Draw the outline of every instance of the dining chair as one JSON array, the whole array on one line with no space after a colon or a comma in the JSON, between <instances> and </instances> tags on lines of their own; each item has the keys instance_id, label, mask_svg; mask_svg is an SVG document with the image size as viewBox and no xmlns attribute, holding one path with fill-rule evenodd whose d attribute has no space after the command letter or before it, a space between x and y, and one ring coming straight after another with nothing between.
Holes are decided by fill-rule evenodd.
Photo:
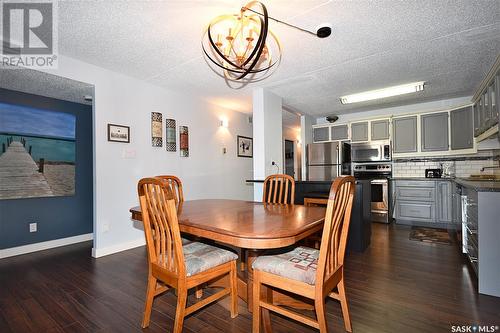
<instances>
[{"instance_id":1,"label":"dining chair","mask_svg":"<svg viewBox=\"0 0 500 333\"><path fill-rule=\"evenodd\" d=\"M148 257L149 272L145 306L143 317L142 327L145 328L149 326L154 297L172 288L177 291L177 304L173 332L178 333L182 331L183 321L186 316L215 301L229 294L231 299L230 313L233 319L238 315L237 298L236 261L237 255L232 252L199 242L193 242L183 245L181 239L176 208L176 203L172 188L159 178L144 178L138 182L138 191L143 220ZM229 286L202 300L197 302L193 305L186 307L188 289L194 288L208 281L229 275ZM165 285L159 286L159 281Z\"/></svg>"},{"instance_id":2,"label":"dining chair","mask_svg":"<svg viewBox=\"0 0 500 333\"><path fill-rule=\"evenodd\" d=\"M276 174L266 177L264 182L263 195L263 203L284 204L293 204L295 197L295 182L294 178L288 175L284 174Z\"/></svg>"},{"instance_id":3,"label":"dining chair","mask_svg":"<svg viewBox=\"0 0 500 333\"><path fill-rule=\"evenodd\" d=\"M293 204L295 197L295 182L294 178L288 175L284 174L275 174L269 176L265 178L264 183L263 192L263 196L262 203L283 204ZM246 268L246 250L241 248L241 259L240 268L243 272Z\"/></svg>"},{"instance_id":4,"label":"dining chair","mask_svg":"<svg viewBox=\"0 0 500 333\"><path fill-rule=\"evenodd\" d=\"M344 258L350 221L355 188L355 180L353 176L337 177L331 187L326 212L320 250L300 246L281 254L259 256L253 264L253 333L259 333L262 315L266 327L270 327L269 311L275 312L318 329L323 333L327 332L327 323L325 315L325 298L329 297L340 301L346 331L352 332L344 281ZM271 291L274 287L313 300L316 314L316 319L303 315L273 304ZM261 295L261 289L264 284L268 293L264 299Z\"/></svg>"}]
</instances>

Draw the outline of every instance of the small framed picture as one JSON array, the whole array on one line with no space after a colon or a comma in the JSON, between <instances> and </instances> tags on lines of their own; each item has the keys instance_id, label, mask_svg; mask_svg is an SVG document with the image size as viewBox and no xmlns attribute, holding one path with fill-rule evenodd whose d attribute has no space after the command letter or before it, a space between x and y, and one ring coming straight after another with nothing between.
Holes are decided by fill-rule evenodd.
<instances>
[{"instance_id":1,"label":"small framed picture","mask_svg":"<svg viewBox=\"0 0 500 333\"><path fill-rule=\"evenodd\" d=\"M113 124L108 124L108 141L115 142L129 143L130 141L130 128L129 126L125 126Z\"/></svg>"},{"instance_id":2,"label":"small framed picture","mask_svg":"<svg viewBox=\"0 0 500 333\"><path fill-rule=\"evenodd\" d=\"M245 157L252 158L253 156L253 139L248 137L238 135L237 138L237 156L240 157Z\"/></svg>"}]
</instances>

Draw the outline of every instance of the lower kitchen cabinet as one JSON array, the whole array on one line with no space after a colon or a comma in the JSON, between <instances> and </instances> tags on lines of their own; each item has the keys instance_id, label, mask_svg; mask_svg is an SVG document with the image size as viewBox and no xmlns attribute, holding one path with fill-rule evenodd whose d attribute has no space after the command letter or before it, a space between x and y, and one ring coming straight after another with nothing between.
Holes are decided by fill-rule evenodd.
<instances>
[{"instance_id":1,"label":"lower kitchen cabinet","mask_svg":"<svg viewBox=\"0 0 500 333\"><path fill-rule=\"evenodd\" d=\"M500 257L500 243L498 240L500 233L500 225L499 221L500 211L500 192L466 186L463 186L462 193L462 210L463 214L462 229L462 251L466 256L477 275L478 281L478 289L479 293L493 296L500 297L500 262L498 258Z\"/></svg>"},{"instance_id":2,"label":"lower kitchen cabinet","mask_svg":"<svg viewBox=\"0 0 500 333\"><path fill-rule=\"evenodd\" d=\"M438 221L444 223L452 223L452 210L453 204L452 206L453 201L452 194L452 181L436 181L436 188L437 204L436 208L437 212L436 216Z\"/></svg>"},{"instance_id":3,"label":"lower kitchen cabinet","mask_svg":"<svg viewBox=\"0 0 500 333\"><path fill-rule=\"evenodd\" d=\"M414 225L418 225L432 227L445 227L454 228L458 225L453 216L453 182L447 179L431 180L427 179L417 180L393 179L393 184L395 201L395 215L396 223Z\"/></svg>"}]
</instances>

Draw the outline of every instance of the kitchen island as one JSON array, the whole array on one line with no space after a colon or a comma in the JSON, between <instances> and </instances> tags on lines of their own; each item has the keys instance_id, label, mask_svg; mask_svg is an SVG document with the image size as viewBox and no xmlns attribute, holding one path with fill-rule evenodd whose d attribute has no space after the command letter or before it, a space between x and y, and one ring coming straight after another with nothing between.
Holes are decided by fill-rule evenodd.
<instances>
[{"instance_id":1,"label":"kitchen island","mask_svg":"<svg viewBox=\"0 0 500 333\"><path fill-rule=\"evenodd\" d=\"M364 252L370 244L371 232L371 189L369 180L357 180L351 218L351 222L349 230L349 238L347 246L347 251ZM295 181L295 197L294 204L304 204L304 197L324 198L328 198L330 188L333 181ZM263 183L263 180L247 180L246 183Z\"/></svg>"}]
</instances>

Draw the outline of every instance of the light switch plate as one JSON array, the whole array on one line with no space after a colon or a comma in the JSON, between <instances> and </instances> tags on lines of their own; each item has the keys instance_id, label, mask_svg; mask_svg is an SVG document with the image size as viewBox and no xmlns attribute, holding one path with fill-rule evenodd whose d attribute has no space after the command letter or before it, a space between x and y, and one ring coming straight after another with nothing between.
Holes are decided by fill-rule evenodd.
<instances>
[{"instance_id":1,"label":"light switch plate","mask_svg":"<svg viewBox=\"0 0 500 333\"><path fill-rule=\"evenodd\" d=\"M125 159L135 159L136 157L136 150L134 149L124 149L122 153L122 157Z\"/></svg>"}]
</instances>

